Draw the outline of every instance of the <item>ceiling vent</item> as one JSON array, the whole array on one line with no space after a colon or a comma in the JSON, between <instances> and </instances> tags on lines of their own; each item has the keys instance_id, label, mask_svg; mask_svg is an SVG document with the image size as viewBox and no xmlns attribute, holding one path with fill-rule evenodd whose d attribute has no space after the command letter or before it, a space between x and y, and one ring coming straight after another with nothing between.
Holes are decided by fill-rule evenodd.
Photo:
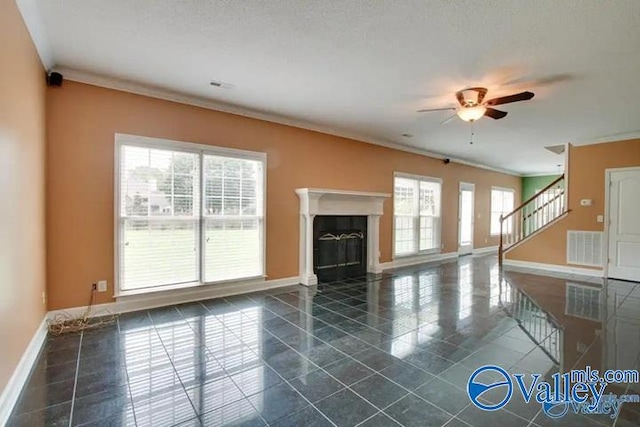
<instances>
[{"instance_id":1,"label":"ceiling vent","mask_svg":"<svg viewBox=\"0 0 640 427\"><path fill-rule=\"evenodd\" d=\"M543 147L546 149L556 154L561 154L565 152L565 145L557 145L553 146L549 146Z\"/></svg>"},{"instance_id":2,"label":"ceiling vent","mask_svg":"<svg viewBox=\"0 0 640 427\"><path fill-rule=\"evenodd\" d=\"M228 89L232 89L234 86L232 84L225 82L213 80L212 79L209 83L210 86L215 88Z\"/></svg>"}]
</instances>

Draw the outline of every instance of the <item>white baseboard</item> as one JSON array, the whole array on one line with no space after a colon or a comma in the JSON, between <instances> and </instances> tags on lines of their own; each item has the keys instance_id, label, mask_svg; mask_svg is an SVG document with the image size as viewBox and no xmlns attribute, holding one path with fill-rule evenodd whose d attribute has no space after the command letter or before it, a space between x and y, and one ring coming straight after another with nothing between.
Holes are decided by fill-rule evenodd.
<instances>
[{"instance_id":1,"label":"white baseboard","mask_svg":"<svg viewBox=\"0 0 640 427\"><path fill-rule=\"evenodd\" d=\"M506 267L523 268L566 274L579 275L593 277L604 277L604 270L600 269L592 269L560 265L540 263L525 261L508 259L504 259L502 264Z\"/></svg>"},{"instance_id":2,"label":"white baseboard","mask_svg":"<svg viewBox=\"0 0 640 427\"><path fill-rule=\"evenodd\" d=\"M5 387L0 396L0 426L4 426L7 422L22 390L28 378L32 368L35 363L47 335L47 321L46 316L38 327L23 354L11 377Z\"/></svg>"},{"instance_id":3,"label":"white baseboard","mask_svg":"<svg viewBox=\"0 0 640 427\"><path fill-rule=\"evenodd\" d=\"M230 282L213 285L205 285L198 287L160 291L148 294L142 294L116 297L116 302L94 305L91 312L92 317L111 313L114 314L154 308L215 298L260 291L299 284L299 278L295 276L281 279L240 282ZM87 306L52 311L48 312L48 318L52 319L59 315L79 316L85 313Z\"/></svg>"},{"instance_id":4,"label":"white baseboard","mask_svg":"<svg viewBox=\"0 0 640 427\"><path fill-rule=\"evenodd\" d=\"M472 255L478 255L482 254L495 253L497 254L498 250L498 246L488 246L490 247L476 248L472 250Z\"/></svg>"},{"instance_id":5,"label":"white baseboard","mask_svg":"<svg viewBox=\"0 0 640 427\"><path fill-rule=\"evenodd\" d=\"M380 266L383 270L387 270L416 265L420 264L456 258L458 257L458 252L449 252L447 253L441 253L409 257L398 258L393 260L389 262L381 263Z\"/></svg>"},{"instance_id":6,"label":"white baseboard","mask_svg":"<svg viewBox=\"0 0 640 427\"><path fill-rule=\"evenodd\" d=\"M94 305L91 312L92 317L113 313L121 313L195 301L260 291L299 284L298 276L281 279L240 282L230 282L222 284L204 286L196 288L178 289L156 292L152 294L135 295L117 298L116 302ZM47 321L60 315L81 316L86 312L87 306L52 311L48 312L39 326L24 352L9 381L0 395L0 426L4 426L7 422L29 375L47 335L48 327Z\"/></svg>"}]
</instances>

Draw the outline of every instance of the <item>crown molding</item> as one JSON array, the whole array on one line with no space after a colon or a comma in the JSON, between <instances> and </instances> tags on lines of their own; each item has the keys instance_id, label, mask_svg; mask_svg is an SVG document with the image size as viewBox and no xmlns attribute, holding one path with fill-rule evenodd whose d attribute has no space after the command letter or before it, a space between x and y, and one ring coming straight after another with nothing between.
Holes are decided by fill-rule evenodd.
<instances>
[{"instance_id":1,"label":"crown molding","mask_svg":"<svg viewBox=\"0 0 640 427\"><path fill-rule=\"evenodd\" d=\"M45 70L51 69L54 64L53 53L41 16L38 4L38 0L15 0L19 11L23 18L25 24L33 42Z\"/></svg>"},{"instance_id":2,"label":"crown molding","mask_svg":"<svg viewBox=\"0 0 640 427\"><path fill-rule=\"evenodd\" d=\"M512 171L477 163L422 149L392 141L381 139L355 133L341 129L318 125L313 123L271 113L259 111L231 104L223 103L209 99L190 95L162 88L122 79L62 66L55 67L55 71L60 72L67 80L159 99L237 115L332 135L406 152L438 159L448 158L453 162L473 167L514 176L521 176L519 173Z\"/></svg>"},{"instance_id":3,"label":"crown molding","mask_svg":"<svg viewBox=\"0 0 640 427\"><path fill-rule=\"evenodd\" d=\"M640 139L640 129L635 131L628 132L622 133L612 134L594 138L588 138L576 141L573 141L570 143L576 146L594 145L602 143L614 142L635 139Z\"/></svg>"},{"instance_id":4,"label":"crown molding","mask_svg":"<svg viewBox=\"0 0 640 427\"><path fill-rule=\"evenodd\" d=\"M565 172L561 171L561 172L556 171L554 172L545 172L537 173L523 174L522 177L525 178L541 177L550 176L556 176L556 177L561 175Z\"/></svg>"}]
</instances>

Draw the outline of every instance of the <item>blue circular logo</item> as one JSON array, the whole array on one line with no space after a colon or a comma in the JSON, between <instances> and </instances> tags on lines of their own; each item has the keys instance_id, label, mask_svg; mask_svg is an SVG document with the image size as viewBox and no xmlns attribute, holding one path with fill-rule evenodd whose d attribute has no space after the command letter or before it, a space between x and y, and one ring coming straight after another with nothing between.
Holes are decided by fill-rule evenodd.
<instances>
[{"instance_id":1,"label":"blue circular logo","mask_svg":"<svg viewBox=\"0 0 640 427\"><path fill-rule=\"evenodd\" d=\"M560 418L564 416L568 412L569 408L569 404L564 401L564 395L560 392L560 401L542 402L542 408L544 412L548 417L553 418Z\"/></svg>"},{"instance_id":2,"label":"blue circular logo","mask_svg":"<svg viewBox=\"0 0 640 427\"><path fill-rule=\"evenodd\" d=\"M483 410L492 411L500 409L506 405L512 397L513 391L513 385L510 376L505 370L500 367L492 365L486 365L477 369L470 377L467 386L467 391L470 399L475 406ZM505 388L505 393L504 397L499 403L493 404L487 404L478 400L485 392L499 387ZM476 380L477 377L484 373L496 373L499 379L488 384Z\"/></svg>"}]
</instances>

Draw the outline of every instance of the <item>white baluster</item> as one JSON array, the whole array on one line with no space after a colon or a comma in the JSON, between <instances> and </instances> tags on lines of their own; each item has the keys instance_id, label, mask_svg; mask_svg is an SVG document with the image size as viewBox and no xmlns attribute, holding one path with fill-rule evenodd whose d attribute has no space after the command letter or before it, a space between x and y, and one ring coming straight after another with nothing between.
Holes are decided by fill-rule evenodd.
<instances>
[{"instance_id":1,"label":"white baluster","mask_svg":"<svg viewBox=\"0 0 640 427\"><path fill-rule=\"evenodd\" d=\"M550 219L550 205L547 200L547 203L545 203L545 212L544 225L546 225L549 223Z\"/></svg>"}]
</instances>

